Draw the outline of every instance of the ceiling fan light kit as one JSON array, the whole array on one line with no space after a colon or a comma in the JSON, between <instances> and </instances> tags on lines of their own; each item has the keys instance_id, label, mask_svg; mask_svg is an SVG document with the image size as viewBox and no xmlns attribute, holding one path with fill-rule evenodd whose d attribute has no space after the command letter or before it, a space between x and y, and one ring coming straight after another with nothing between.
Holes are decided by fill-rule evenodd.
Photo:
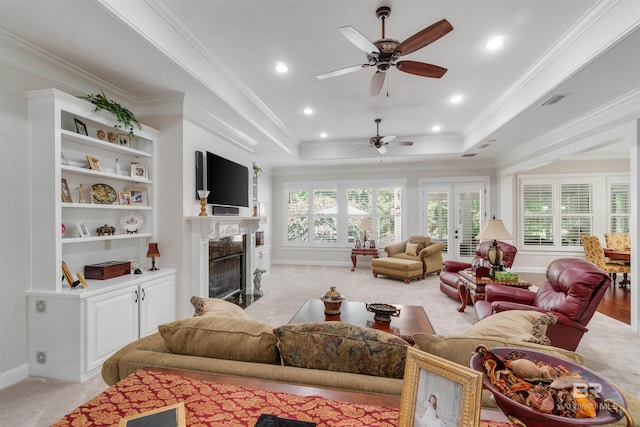
<instances>
[{"instance_id":1,"label":"ceiling fan light kit","mask_svg":"<svg viewBox=\"0 0 640 427\"><path fill-rule=\"evenodd\" d=\"M376 71L373 75L370 84L370 96L378 96L384 84L387 70L393 66L403 72L424 77L435 78L440 78L446 73L447 69L436 65L413 61L402 61L401 57L416 51L434 42L453 30L453 26L445 19L439 21L413 35L402 42L391 38L387 38L385 34L385 21L389 17L391 10L389 6L381 6L376 11L376 17L381 20L382 37L374 42L370 40L352 26L339 27L339 30L347 40L366 53L367 61L360 65L356 65L332 71L316 76L320 80L357 71L364 68L376 67Z\"/></svg>"}]
</instances>

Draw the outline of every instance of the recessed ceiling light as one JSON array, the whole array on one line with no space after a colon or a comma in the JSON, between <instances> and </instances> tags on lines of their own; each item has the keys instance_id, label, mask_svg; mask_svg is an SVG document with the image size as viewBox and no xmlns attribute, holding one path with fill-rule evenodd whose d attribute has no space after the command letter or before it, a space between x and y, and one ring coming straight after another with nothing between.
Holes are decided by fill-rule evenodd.
<instances>
[{"instance_id":1,"label":"recessed ceiling light","mask_svg":"<svg viewBox=\"0 0 640 427\"><path fill-rule=\"evenodd\" d=\"M441 130L442 129L441 125L434 125L431 129L432 131L437 132Z\"/></svg>"},{"instance_id":2,"label":"recessed ceiling light","mask_svg":"<svg viewBox=\"0 0 640 427\"><path fill-rule=\"evenodd\" d=\"M504 38L502 36L498 36L493 38L489 40L485 46L487 50L493 51L498 49L502 46L504 42Z\"/></svg>"},{"instance_id":3,"label":"recessed ceiling light","mask_svg":"<svg viewBox=\"0 0 640 427\"><path fill-rule=\"evenodd\" d=\"M288 70L288 68L286 64L282 63L278 63L275 67L275 70L280 73L286 73Z\"/></svg>"},{"instance_id":4,"label":"recessed ceiling light","mask_svg":"<svg viewBox=\"0 0 640 427\"><path fill-rule=\"evenodd\" d=\"M450 98L450 102L456 104L460 103L463 99L463 95L459 94L457 95L455 95Z\"/></svg>"},{"instance_id":5,"label":"recessed ceiling light","mask_svg":"<svg viewBox=\"0 0 640 427\"><path fill-rule=\"evenodd\" d=\"M306 107L303 111L305 115L310 115L314 112L313 111L310 107Z\"/></svg>"},{"instance_id":6,"label":"recessed ceiling light","mask_svg":"<svg viewBox=\"0 0 640 427\"><path fill-rule=\"evenodd\" d=\"M328 136L327 133L324 132L320 134L321 139L322 138L326 138Z\"/></svg>"}]
</instances>

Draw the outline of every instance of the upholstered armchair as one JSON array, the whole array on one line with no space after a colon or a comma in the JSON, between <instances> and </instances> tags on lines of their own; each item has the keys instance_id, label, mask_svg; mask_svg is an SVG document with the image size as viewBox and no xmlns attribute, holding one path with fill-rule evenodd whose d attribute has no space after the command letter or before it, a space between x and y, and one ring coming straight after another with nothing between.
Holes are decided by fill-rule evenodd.
<instances>
[{"instance_id":1,"label":"upholstered armchair","mask_svg":"<svg viewBox=\"0 0 640 427\"><path fill-rule=\"evenodd\" d=\"M422 262L423 266L423 278L430 273L438 273L441 271L443 262L442 253L445 247L444 243L440 242L431 242L431 236L411 236L410 238L401 242L397 242L386 246L384 249L388 256L398 258L410 260L416 260Z\"/></svg>"},{"instance_id":2,"label":"upholstered armchair","mask_svg":"<svg viewBox=\"0 0 640 427\"><path fill-rule=\"evenodd\" d=\"M631 245L630 238L630 234L620 233L605 233L604 235L605 239L605 243L607 248L618 250L629 250Z\"/></svg>"},{"instance_id":3,"label":"upholstered armchair","mask_svg":"<svg viewBox=\"0 0 640 427\"><path fill-rule=\"evenodd\" d=\"M448 260L443 263L443 268L440 274L440 290L452 299L459 301L460 299L458 291L458 282L459 276L458 272L462 270L480 266L490 269L491 265L487 257L488 252L494 242L488 240L482 242L476 247L475 256L471 264L462 262ZM498 241L498 245L503 252L503 265L508 268L512 267L517 251L516 247L502 241ZM473 304L470 300L466 303Z\"/></svg>"},{"instance_id":4,"label":"upholstered armchair","mask_svg":"<svg viewBox=\"0 0 640 427\"><path fill-rule=\"evenodd\" d=\"M539 287L537 292L495 284L487 285L485 289L485 300L477 301L474 307L478 321L495 313L510 310L530 310L546 313L550 312L557 317L557 322L553 325L548 325L546 333L552 345L574 351L578 345L584 333L588 331L586 327L596 310L611 282L608 275L592 264L584 260L572 258L555 259L548 267L546 274L547 281Z\"/></svg>"},{"instance_id":5,"label":"upholstered armchair","mask_svg":"<svg viewBox=\"0 0 640 427\"><path fill-rule=\"evenodd\" d=\"M625 282L627 282L627 277L631 270L631 268L629 264L614 262L607 262L599 238L596 236L590 236L582 235L580 237L584 252L587 260L598 267L603 271L612 277L613 286L616 284L617 273L623 273L623 281L621 285Z\"/></svg>"}]
</instances>

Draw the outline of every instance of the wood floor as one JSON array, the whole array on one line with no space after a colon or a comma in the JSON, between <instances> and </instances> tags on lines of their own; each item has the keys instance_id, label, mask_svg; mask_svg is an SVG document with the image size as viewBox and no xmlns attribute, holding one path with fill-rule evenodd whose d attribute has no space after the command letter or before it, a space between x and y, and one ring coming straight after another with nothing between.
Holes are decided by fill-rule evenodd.
<instances>
[{"instance_id":1,"label":"wood floor","mask_svg":"<svg viewBox=\"0 0 640 427\"><path fill-rule=\"evenodd\" d=\"M599 312L624 323L630 326L630 306L631 300L630 295L631 293L629 285L621 287L618 284L610 286L603 298L597 310ZM525 273L521 273L520 275L523 279L528 281L533 284L539 284L545 281L545 274ZM617 282L621 281L621 277L618 277Z\"/></svg>"}]
</instances>

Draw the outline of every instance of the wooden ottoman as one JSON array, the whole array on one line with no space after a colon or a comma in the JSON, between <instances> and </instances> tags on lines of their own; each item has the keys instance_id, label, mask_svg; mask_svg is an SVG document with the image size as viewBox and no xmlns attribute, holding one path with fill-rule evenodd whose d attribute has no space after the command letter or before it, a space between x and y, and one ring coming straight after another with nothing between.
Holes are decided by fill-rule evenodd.
<instances>
[{"instance_id":1,"label":"wooden ottoman","mask_svg":"<svg viewBox=\"0 0 640 427\"><path fill-rule=\"evenodd\" d=\"M376 277L380 274L391 277L403 279L405 283L409 283L411 279L421 279L423 275L423 267L422 262L391 257L381 258L373 259L371 263L372 267L373 276Z\"/></svg>"}]
</instances>

